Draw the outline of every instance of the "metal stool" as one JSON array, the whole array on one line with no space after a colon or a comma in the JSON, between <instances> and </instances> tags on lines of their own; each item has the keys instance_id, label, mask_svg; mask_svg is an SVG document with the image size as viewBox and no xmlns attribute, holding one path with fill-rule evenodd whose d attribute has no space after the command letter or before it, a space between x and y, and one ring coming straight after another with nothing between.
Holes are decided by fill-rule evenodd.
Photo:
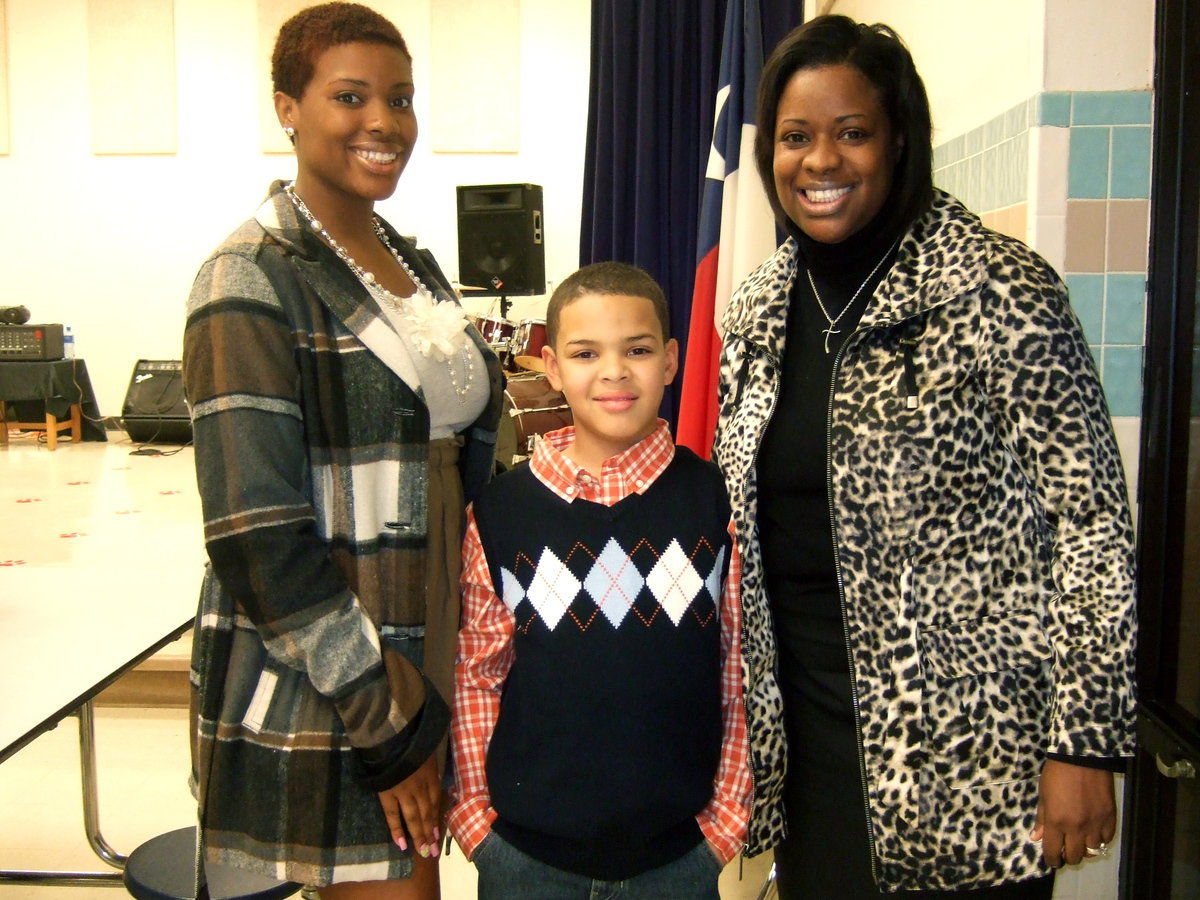
<instances>
[{"instance_id":1,"label":"metal stool","mask_svg":"<svg viewBox=\"0 0 1200 900\"><path fill-rule=\"evenodd\" d=\"M138 900L195 900L194 885L195 875L196 827L185 827L158 836L140 845L129 856L124 869L124 884L130 894ZM302 888L298 883L283 882L232 867L218 865L205 867L210 900L274 900L291 896Z\"/></svg>"}]
</instances>

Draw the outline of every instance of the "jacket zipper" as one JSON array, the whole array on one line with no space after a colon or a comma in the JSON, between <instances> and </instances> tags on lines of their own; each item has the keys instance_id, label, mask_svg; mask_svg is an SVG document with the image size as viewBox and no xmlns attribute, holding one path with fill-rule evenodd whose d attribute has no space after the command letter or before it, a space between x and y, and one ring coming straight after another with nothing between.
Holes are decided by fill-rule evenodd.
<instances>
[{"instance_id":1,"label":"jacket zipper","mask_svg":"<svg viewBox=\"0 0 1200 900\"><path fill-rule=\"evenodd\" d=\"M826 427L827 469L827 492L834 554L835 572L843 625L843 632L849 669L856 737L856 750L858 758L864 812L866 823L872 879L878 884L878 858L870 812L870 805L862 738L862 731L854 660L851 646L842 570L840 563L838 535L833 497L833 484L831 451L833 405L840 364L846 350L863 332L857 330L852 333L838 350L834 359L829 398Z\"/></svg>"},{"instance_id":2,"label":"jacket zipper","mask_svg":"<svg viewBox=\"0 0 1200 900\"><path fill-rule=\"evenodd\" d=\"M919 394L917 380L917 372L914 354L918 342L916 338L910 339L901 339L903 351L904 379L906 393L905 408L909 410L917 409L919 405Z\"/></svg>"}]
</instances>

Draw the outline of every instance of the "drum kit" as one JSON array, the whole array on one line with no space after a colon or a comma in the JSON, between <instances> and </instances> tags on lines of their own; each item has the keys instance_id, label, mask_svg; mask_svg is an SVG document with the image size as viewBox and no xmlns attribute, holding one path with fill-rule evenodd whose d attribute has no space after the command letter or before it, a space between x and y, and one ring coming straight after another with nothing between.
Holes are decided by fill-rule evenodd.
<instances>
[{"instance_id":1,"label":"drum kit","mask_svg":"<svg viewBox=\"0 0 1200 900\"><path fill-rule=\"evenodd\" d=\"M485 315L472 317L472 323L500 359L507 376L502 415L498 437L496 458L506 468L528 459L538 441L548 432L573 424L571 412L563 394L553 389L545 376L541 350L547 343L545 319L528 318L516 323L502 317Z\"/></svg>"}]
</instances>

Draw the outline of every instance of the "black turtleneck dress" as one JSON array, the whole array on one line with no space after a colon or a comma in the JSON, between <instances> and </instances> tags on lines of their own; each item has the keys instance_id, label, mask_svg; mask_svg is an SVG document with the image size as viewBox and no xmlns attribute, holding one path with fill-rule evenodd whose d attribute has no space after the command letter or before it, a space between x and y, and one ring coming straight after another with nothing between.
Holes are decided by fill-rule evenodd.
<instances>
[{"instance_id":1,"label":"black turtleneck dress","mask_svg":"<svg viewBox=\"0 0 1200 900\"><path fill-rule=\"evenodd\" d=\"M758 453L759 529L767 586L778 644L779 669L789 750L785 802L790 837L774 850L781 898L848 899L898 896L878 892L871 871L868 816L860 766L860 738L855 721L847 642L836 570L828 482L828 434L829 406L835 361L894 260L899 235L877 220L839 244L822 244L793 229L802 254L790 301L779 399ZM1050 898L1054 886L1052 878L967 893L992 898ZM828 314L837 321L831 326L809 284L807 266ZM937 892L914 892L901 895L914 898L962 896Z\"/></svg>"}]
</instances>

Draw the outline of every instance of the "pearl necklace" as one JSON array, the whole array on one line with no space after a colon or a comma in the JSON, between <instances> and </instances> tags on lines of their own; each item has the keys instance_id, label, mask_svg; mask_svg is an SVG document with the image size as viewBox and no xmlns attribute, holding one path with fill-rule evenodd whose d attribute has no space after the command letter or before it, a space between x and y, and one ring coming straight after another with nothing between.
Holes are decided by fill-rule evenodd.
<instances>
[{"instance_id":1,"label":"pearl necklace","mask_svg":"<svg viewBox=\"0 0 1200 900\"><path fill-rule=\"evenodd\" d=\"M831 352L829 342L832 335L842 333L835 327L852 305L867 285L874 277L884 262L897 246L899 239L896 240L875 265L836 317L831 317L817 289L812 275L811 268L806 267L806 272L809 284L821 310L828 323L828 327L822 332L825 336L824 348L827 355Z\"/></svg>"},{"instance_id":2,"label":"pearl necklace","mask_svg":"<svg viewBox=\"0 0 1200 900\"><path fill-rule=\"evenodd\" d=\"M288 197L311 229L318 234L375 298L392 309L411 326L410 337L424 357L446 361L451 384L461 403L465 401L474 382L475 366L466 332L467 319L459 306L449 302L436 300L431 292L392 243L378 217L372 216L373 229L377 237L394 258L418 290L409 298L398 297L379 282L373 273L365 269L337 242L294 191L294 182L284 186ZM457 370L454 359L455 351L461 353L464 377Z\"/></svg>"}]
</instances>

